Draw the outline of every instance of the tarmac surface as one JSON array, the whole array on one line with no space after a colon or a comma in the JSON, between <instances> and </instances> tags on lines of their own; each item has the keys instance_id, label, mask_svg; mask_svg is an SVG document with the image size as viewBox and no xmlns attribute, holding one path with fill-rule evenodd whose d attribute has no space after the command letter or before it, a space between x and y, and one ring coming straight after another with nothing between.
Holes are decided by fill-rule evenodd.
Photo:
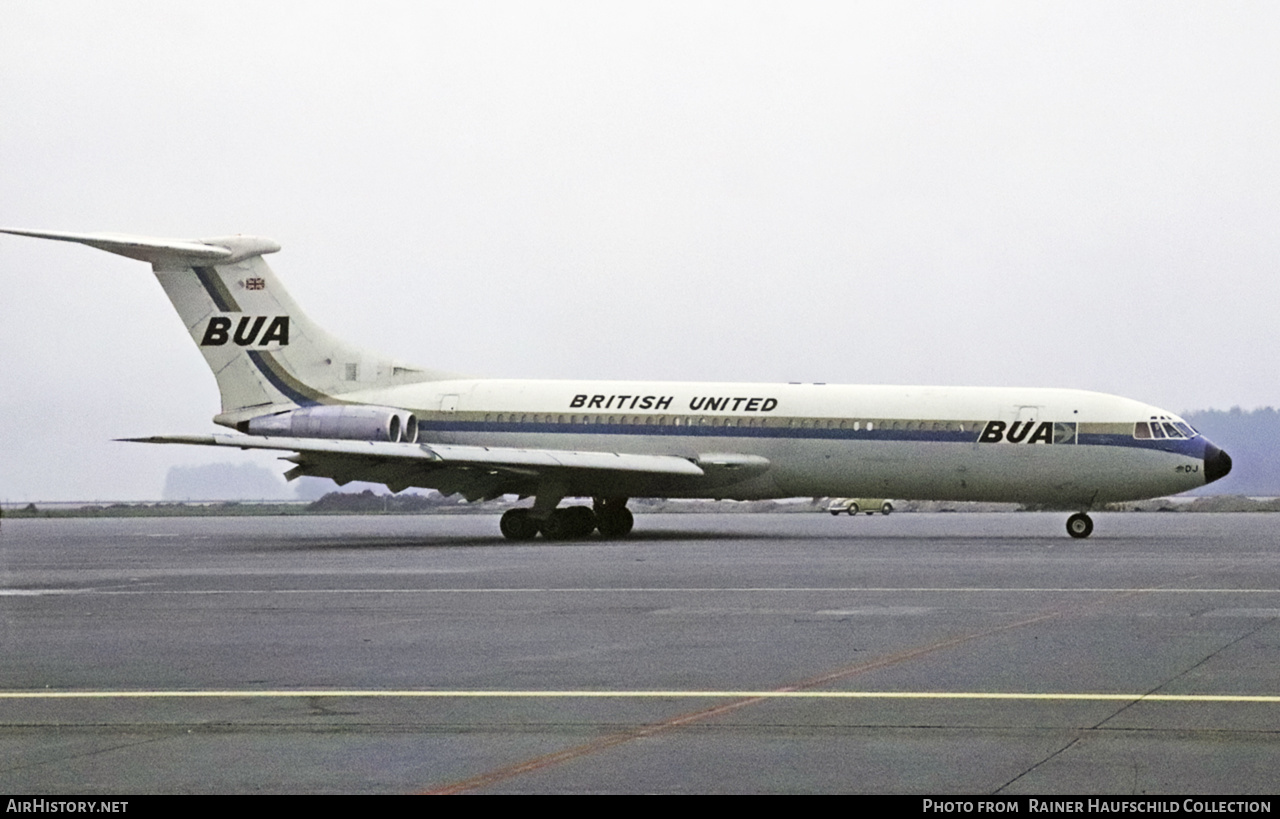
<instances>
[{"instance_id":1,"label":"tarmac surface","mask_svg":"<svg viewBox=\"0 0 1280 819\"><path fill-rule=\"evenodd\" d=\"M0 535L0 791L53 796L72 793L805 792L1017 794L1275 794L1280 754L1280 517L1260 514L1098 514L1093 538L1073 541L1064 532L1065 514L820 515L640 515L630 540L511 544L499 536L496 516L4 520Z\"/></svg>"}]
</instances>

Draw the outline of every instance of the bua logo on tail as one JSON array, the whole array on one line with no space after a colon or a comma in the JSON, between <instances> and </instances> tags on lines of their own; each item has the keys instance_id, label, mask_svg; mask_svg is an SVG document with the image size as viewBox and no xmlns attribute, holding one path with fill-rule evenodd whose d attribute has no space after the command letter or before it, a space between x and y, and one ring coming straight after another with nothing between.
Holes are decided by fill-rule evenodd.
<instances>
[{"instance_id":1,"label":"bua logo on tail","mask_svg":"<svg viewBox=\"0 0 1280 819\"><path fill-rule=\"evenodd\" d=\"M289 344L289 316L241 316L232 333L232 318L224 316L216 316L210 319L199 346L222 346L231 341L244 348L256 343L260 346L280 345L284 346Z\"/></svg>"}]
</instances>

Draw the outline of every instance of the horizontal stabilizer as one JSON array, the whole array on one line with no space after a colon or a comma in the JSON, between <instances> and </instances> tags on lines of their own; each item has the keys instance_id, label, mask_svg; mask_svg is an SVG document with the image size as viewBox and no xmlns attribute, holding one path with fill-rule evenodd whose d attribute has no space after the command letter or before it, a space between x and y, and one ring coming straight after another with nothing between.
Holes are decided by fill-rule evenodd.
<instances>
[{"instance_id":1,"label":"horizontal stabilizer","mask_svg":"<svg viewBox=\"0 0 1280 819\"><path fill-rule=\"evenodd\" d=\"M251 236L234 236L192 240L137 236L105 232L83 233L13 229L0 229L0 233L79 243L112 253L158 265L199 265L228 264L280 250L280 245L273 240Z\"/></svg>"}]
</instances>

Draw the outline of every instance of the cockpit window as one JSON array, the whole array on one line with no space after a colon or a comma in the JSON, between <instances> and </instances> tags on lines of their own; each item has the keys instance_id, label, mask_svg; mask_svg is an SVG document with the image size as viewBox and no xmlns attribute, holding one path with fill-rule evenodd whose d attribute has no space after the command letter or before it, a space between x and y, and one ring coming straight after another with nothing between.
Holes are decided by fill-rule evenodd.
<instances>
[{"instance_id":1,"label":"cockpit window","mask_svg":"<svg viewBox=\"0 0 1280 819\"><path fill-rule=\"evenodd\" d=\"M1150 421L1135 422L1133 437L1140 439L1166 439L1181 440L1195 437L1197 433L1193 428L1183 422L1176 422L1168 419L1168 416L1153 417Z\"/></svg>"}]
</instances>

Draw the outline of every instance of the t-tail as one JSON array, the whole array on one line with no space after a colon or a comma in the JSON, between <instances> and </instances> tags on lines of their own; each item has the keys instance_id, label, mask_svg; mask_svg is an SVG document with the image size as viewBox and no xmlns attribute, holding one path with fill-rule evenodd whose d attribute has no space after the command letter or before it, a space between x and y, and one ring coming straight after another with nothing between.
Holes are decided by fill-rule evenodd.
<instances>
[{"instance_id":1,"label":"t-tail","mask_svg":"<svg viewBox=\"0 0 1280 819\"><path fill-rule=\"evenodd\" d=\"M216 378L221 396L222 412L213 419L219 424L242 428L252 418L304 407L347 404L344 394L382 387L453 378L452 374L418 368L367 352L338 340L311 321L289 295L262 256L280 250L278 243L261 237L235 236L190 240L143 237L109 233L79 233L1 229L2 233L74 242L150 263L157 277Z\"/></svg>"}]
</instances>

